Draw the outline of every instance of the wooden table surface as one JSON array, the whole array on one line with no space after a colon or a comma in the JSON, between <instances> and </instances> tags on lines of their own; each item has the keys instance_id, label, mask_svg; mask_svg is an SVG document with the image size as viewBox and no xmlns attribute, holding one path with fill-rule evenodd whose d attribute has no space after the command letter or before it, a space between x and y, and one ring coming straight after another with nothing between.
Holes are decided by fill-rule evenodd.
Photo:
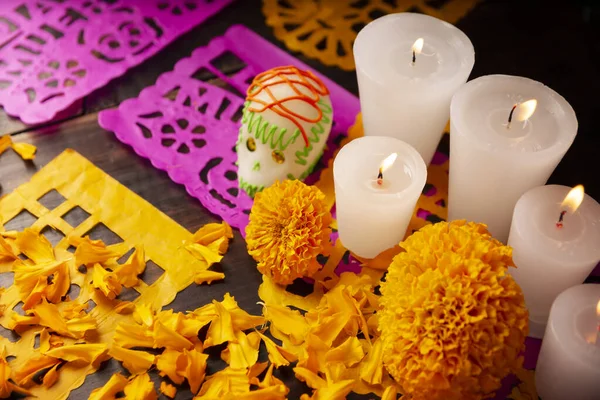
<instances>
[{"instance_id":1,"label":"wooden table surface","mask_svg":"<svg viewBox=\"0 0 600 400\"><path fill-rule=\"evenodd\" d=\"M579 122L579 133L573 145L550 179L550 183L572 186L582 183L593 198L600 199L600 183L597 159L600 148L600 134L593 118L600 115L600 105L596 97L600 90L600 30L598 22L600 11L590 2L545 2L493 1L482 2L457 24L471 39L476 51L476 62L471 78L498 73L524 76L543 82L565 97L575 109ZM184 35L153 57L71 107L56 121L41 127L28 127L0 111L0 135L12 133L14 141L30 142L39 148L34 162L24 162L10 150L0 157L0 195L6 194L29 179L34 173L67 148L76 150L100 168L191 231L219 219L205 210L198 201L188 195L183 187L172 182L164 172L158 170L97 125L97 111L118 105L123 100L137 96L144 87L152 85L161 73L171 70L178 60L189 55L193 49L224 33L229 26L238 23L244 24L282 48L283 44L275 39L270 28L265 25L259 0L238 0L201 26ZM208 286L192 286L180 293L171 306L177 311L190 310L222 297L227 291L233 294L243 308L252 313L259 313L257 290L261 279L254 262L247 254L244 241L237 231L234 241L222 264L226 277L225 281ZM302 60L353 92L357 93L356 73L323 66L317 61L298 56ZM120 370L119 364L113 361L87 380L82 387L72 392L70 399L85 399L92 389L101 385L115 372ZM293 399L310 389L293 378L293 372L282 370L280 375L292 390L289 397ZM191 398L189 390L181 390L176 398ZM209 373L224 366L213 363L209 365Z\"/></svg>"}]
</instances>

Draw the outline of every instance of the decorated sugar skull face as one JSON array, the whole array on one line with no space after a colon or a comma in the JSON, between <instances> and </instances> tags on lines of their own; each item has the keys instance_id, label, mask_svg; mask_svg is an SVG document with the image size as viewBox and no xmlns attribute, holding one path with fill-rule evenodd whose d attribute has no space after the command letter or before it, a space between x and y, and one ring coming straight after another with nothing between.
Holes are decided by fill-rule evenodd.
<instances>
[{"instance_id":1,"label":"decorated sugar skull face","mask_svg":"<svg viewBox=\"0 0 600 400\"><path fill-rule=\"evenodd\" d=\"M294 67L278 67L265 72L257 76L248 89L237 146L240 185L252 198L259 191L278 180L291 179L304 179L312 170L322 154L332 125L333 115L328 90L318 78L308 71L301 71Z\"/></svg>"}]
</instances>

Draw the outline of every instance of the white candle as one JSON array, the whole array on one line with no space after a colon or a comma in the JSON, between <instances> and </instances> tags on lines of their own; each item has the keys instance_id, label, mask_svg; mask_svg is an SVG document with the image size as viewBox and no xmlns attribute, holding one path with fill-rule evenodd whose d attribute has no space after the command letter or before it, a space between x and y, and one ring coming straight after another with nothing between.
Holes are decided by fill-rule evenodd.
<instances>
[{"instance_id":1,"label":"white candle","mask_svg":"<svg viewBox=\"0 0 600 400\"><path fill-rule=\"evenodd\" d=\"M373 258L383 251L396 245L403 239L418 199L426 182L427 172L425 164L417 151L406 143L393 138L372 136L355 139L340 150L334 161L333 172L334 176L337 219L340 239L344 246L359 256L367 258ZM383 168L382 175L378 176L384 160L388 161L387 169ZM390 158L395 158L393 164L389 165ZM390 155L396 153L396 157Z\"/></svg>"},{"instance_id":2,"label":"white candle","mask_svg":"<svg viewBox=\"0 0 600 400\"><path fill-rule=\"evenodd\" d=\"M538 395L544 400L597 400L600 396L600 347L590 338L594 338L597 333L598 319L596 315L596 307L600 299L600 285L586 284L569 288L557 297L551 309L550 318L539 355L535 373L535 379Z\"/></svg>"},{"instance_id":3,"label":"white candle","mask_svg":"<svg viewBox=\"0 0 600 400\"><path fill-rule=\"evenodd\" d=\"M385 16L373 21L360 31L355 41L353 49L356 67L365 135L377 135L395 137L409 143L420 153L426 164L430 163L449 117L449 108L451 97L460 86L466 82L474 63L474 49L468 37L461 31L448 23L426 15L409 13L400 13Z\"/></svg>"},{"instance_id":4,"label":"white candle","mask_svg":"<svg viewBox=\"0 0 600 400\"><path fill-rule=\"evenodd\" d=\"M567 288L582 283L591 272L600 260L600 206L592 197L584 195L582 186L573 189L558 185L535 187L523 195L515 205L508 243L513 249L513 259L517 267L510 272L523 291L529 312L530 324L530 336L541 338L544 333L552 304L556 297Z\"/></svg>"},{"instance_id":5,"label":"white candle","mask_svg":"<svg viewBox=\"0 0 600 400\"><path fill-rule=\"evenodd\" d=\"M493 74L470 81L457 92L451 103L450 166L449 177L449 220L462 219L485 223L494 237L503 242L507 239L514 205L522 194L531 188L545 184L547 180L574 140L577 130L577 120L573 110L566 100L551 89L538 82L525 78ZM532 110L533 103L521 104L529 100L536 100L536 108ZM509 127L508 120L515 104L511 122Z\"/></svg>"}]
</instances>

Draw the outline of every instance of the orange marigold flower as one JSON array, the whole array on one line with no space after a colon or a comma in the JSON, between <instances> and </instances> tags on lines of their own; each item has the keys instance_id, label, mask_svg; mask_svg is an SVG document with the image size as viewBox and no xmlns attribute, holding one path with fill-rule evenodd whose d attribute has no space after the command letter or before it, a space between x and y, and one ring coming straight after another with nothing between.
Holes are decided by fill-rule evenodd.
<instances>
[{"instance_id":1,"label":"orange marigold flower","mask_svg":"<svg viewBox=\"0 0 600 400\"><path fill-rule=\"evenodd\" d=\"M271 277L278 284L290 284L298 277L310 277L321 268L317 260L318 253L326 254L329 250L332 218L329 210L325 203L325 196L317 187L309 186L297 180L286 180L274 184L265 190L257 194L251 211L249 224L246 229L248 252L258 263L259 272Z\"/></svg>"},{"instance_id":2,"label":"orange marigold flower","mask_svg":"<svg viewBox=\"0 0 600 400\"><path fill-rule=\"evenodd\" d=\"M381 286L382 295L380 302L383 308L379 316L379 327L383 344L383 360L388 371L415 400L425 399L466 400L486 398L500 387L502 378L519 370L522 363L521 353L528 330L528 314L521 289L507 272L507 267L513 267L512 250L491 237L485 225L460 221L426 226L399 245L406 250L395 257L388 271L386 281Z\"/></svg>"}]
</instances>

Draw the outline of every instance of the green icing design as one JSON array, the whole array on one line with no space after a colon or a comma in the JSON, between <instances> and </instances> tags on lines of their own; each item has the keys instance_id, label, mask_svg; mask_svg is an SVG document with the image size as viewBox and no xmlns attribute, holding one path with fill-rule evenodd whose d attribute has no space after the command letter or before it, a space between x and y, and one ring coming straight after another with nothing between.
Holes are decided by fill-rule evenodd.
<instances>
[{"instance_id":1,"label":"green icing design","mask_svg":"<svg viewBox=\"0 0 600 400\"><path fill-rule=\"evenodd\" d=\"M245 181L242 177L238 176L239 186L242 189L252 198L254 198L257 192L263 191L264 187L265 186L260 186L251 184Z\"/></svg>"},{"instance_id":2,"label":"green icing design","mask_svg":"<svg viewBox=\"0 0 600 400\"><path fill-rule=\"evenodd\" d=\"M295 163L301 165L307 165L307 158L313 149L313 143L318 143L321 137L325 132L326 126L331 122L332 114L332 108L323 102L320 98L317 104L319 104L322 112L322 116L321 120L312 127L309 135L308 136L309 141L309 145L304 147L302 150L296 151L295 155L296 157ZM314 168L314 164L312 167ZM303 178L299 178L302 180Z\"/></svg>"},{"instance_id":3,"label":"green icing design","mask_svg":"<svg viewBox=\"0 0 600 400\"><path fill-rule=\"evenodd\" d=\"M260 162L256 161L253 166L252 170L255 171L260 171L261 167L261 166Z\"/></svg>"},{"instance_id":4,"label":"green icing design","mask_svg":"<svg viewBox=\"0 0 600 400\"><path fill-rule=\"evenodd\" d=\"M286 138L287 129L281 128L268 122L258 113L252 112L248 110L251 101L246 101L243 110L242 123L246 125L249 133L264 144L268 143L272 150L278 149L284 151L292 142L293 144L300 134L300 130L296 130L293 135Z\"/></svg>"},{"instance_id":5,"label":"green icing design","mask_svg":"<svg viewBox=\"0 0 600 400\"><path fill-rule=\"evenodd\" d=\"M314 170L317 165L323 154L323 151L304 172L297 178L292 174L288 172L287 178L291 180L293 180L297 179L302 181L308 177Z\"/></svg>"}]
</instances>

